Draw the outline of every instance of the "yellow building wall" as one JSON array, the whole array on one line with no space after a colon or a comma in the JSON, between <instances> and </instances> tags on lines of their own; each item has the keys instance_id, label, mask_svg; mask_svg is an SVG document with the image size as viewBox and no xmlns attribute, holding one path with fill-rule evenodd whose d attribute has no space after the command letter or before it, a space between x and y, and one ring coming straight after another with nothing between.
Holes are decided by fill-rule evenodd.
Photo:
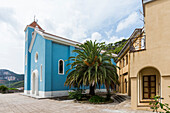
<instances>
[{"instance_id":1,"label":"yellow building wall","mask_svg":"<svg viewBox=\"0 0 170 113\"><path fill-rule=\"evenodd\" d=\"M117 70L119 77L119 79L120 83L118 92L121 93L125 93L130 96L130 91L131 93L130 89L130 85L129 72L129 51L127 51L119 60L117 63L117 66L121 68ZM126 92L126 87L125 78L127 81L127 90ZM125 64L123 67L123 58L125 60ZM126 56L128 56L128 65L126 61L126 59L127 61Z\"/></svg>"},{"instance_id":2,"label":"yellow building wall","mask_svg":"<svg viewBox=\"0 0 170 113\"><path fill-rule=\"evenodd\" d=\"M170 104L170 96L169 98L170 92L170 88L167 87L170 86L170 37L170 0L156 0L156 1L145 4L145 23L146 43L146 50L138 52L131 53L130 56L130 78L133 78L131 82L131 90L132 88L131 100L132 108L137 108L137 104L138 100L137 95L137 78L138 72L142 69L146 67L151 67L149 66L156 68L159 72L161 76L161 96L165 98L163 102Z\"/></svg>"}]
</instances>

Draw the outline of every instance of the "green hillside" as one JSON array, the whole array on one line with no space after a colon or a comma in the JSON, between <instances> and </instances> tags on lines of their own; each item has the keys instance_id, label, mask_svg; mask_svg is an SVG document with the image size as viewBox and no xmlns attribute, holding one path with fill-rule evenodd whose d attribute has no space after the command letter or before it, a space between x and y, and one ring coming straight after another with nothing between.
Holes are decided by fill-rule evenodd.
<instances>
[{"instance_id":1,"label":"green hillside","mask_svg":"<svg viewBox=\"0 0 170 113\"><path fill-rule=\"evenodd\" d=\"M106 46L106 50L112 51L113 53L118 54L127 42L128 39L123 39L123 40L113 43L111 43Z\"/></svg>"},{"instance_id":2,"label":"green hillside","mask_svg":"<svg viewBox=\"0 0 170 113\"><path fill-rule=\"evenodd\" d=\"M24 81L18 81L20 82L16 82L10 85L11 88L17 88L24 87Z\"/></svg>"}]
</instances>

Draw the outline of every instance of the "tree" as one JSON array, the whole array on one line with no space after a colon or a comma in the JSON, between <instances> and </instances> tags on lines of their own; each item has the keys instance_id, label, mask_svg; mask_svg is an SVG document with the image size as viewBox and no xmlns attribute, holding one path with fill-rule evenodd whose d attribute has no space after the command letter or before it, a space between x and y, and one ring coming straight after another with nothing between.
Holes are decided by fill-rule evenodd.
<instances>
[{"instance_id":1,"label":"tree","mask_svg":"<svg viewBox=\"0 0 170 113\"><path fill-rule=\"evenodd\" d=\"M105 46L104 43L99 43L90 41L86 41L84 44L78 45L77 46L81 49L76 49L72 51L78 54L75 58L74 56L69 58L69 59L67 60L71 62L66 66L70 65L71 66L69 70L67 70L68 75L66 80L65 85L69 86L70 88L76 86L79 88L81 86L88 86L90 87L90 91L89 94L91 95L95 95L95 89L98 84L99 87L104 84L108 92L109 92L109 87L113 88L113 84L119 84L118 79L117 71L117 67L111 62L112 57L113 58L111 54L108 52L107 51L101 54L101 52Z\"/></svg>"},{"instance_id":2,"label":"tree","mask_svg":"<svg viewBox=\"0 0 170 113\"><path fill-rule=\"evenodd\" d=\"M7 87L3 85L1 85L0 88L0 93L6 93L8 91L8 87Z\"/></svg>"}]
</instances>

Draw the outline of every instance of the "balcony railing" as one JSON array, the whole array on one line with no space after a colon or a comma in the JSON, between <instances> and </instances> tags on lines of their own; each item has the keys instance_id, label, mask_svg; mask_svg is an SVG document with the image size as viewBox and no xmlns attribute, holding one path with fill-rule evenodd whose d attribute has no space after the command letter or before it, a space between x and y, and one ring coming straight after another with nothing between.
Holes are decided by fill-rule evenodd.
<instances>
[{"instance_id":1,"label":"balcony railing","mask_svg":"<svg viewBox=\"0 0 170 113\"><path fill-rule=\"evenodd\" d=\"M130 52L134 52L144 50L146 49L146 43L145 45L146 41L146 37L144 32L141 32L139 36L131 38L130 41Z\"/></svg>"}]
</instances>

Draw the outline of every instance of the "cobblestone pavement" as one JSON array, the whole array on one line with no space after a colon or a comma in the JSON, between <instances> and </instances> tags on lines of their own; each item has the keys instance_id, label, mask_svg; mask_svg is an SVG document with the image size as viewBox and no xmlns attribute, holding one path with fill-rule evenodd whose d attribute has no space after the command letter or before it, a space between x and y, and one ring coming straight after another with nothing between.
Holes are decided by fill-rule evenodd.
<instances>
[{"instance_id":1,"label":"cobblestone pavement","mask_svg":"<svg viewBox=\"0 0 170 113\"><path fill-rule=\"evenodd\" d=\"M40 99L40 100L25 96L16 93L14 94L0 94L0 113L151 113L153 112L137 110L132 110L130 107L130 100L127 100L119 104L111 103L113 104L106 104L98 105L88 104L74 103L74 102L69 100L65 101L61 101L49 99Z\"/></svg>"}]
</instances>

